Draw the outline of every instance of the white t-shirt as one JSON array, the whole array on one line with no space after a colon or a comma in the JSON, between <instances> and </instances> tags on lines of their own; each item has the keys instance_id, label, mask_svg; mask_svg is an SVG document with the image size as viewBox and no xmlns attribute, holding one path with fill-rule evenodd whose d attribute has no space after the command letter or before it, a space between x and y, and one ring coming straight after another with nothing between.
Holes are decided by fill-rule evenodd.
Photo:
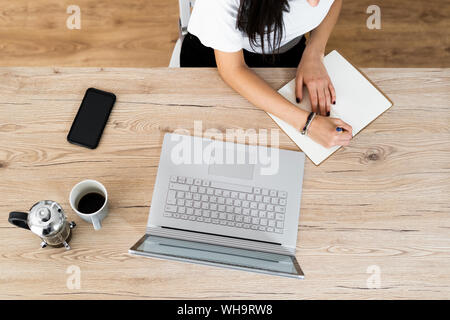
<instances>
[{"instance_id":1,"label":"white t-shirt","mask_svg":"<svg viewBox=\"0 0 450 320\"><path fill-rule=\"evenodd\" d=\"M192 12L188 26L188 31L199 38L203 45L225 52L234 52L244 49L251 52L262 53L262 49L259 40L257 36L257 46L252 47L247 35L236 27L236 23L240 0L196 0L194 8ZM321 0L317 6L313 7L305 0L289 0L289 12L284 12L283 17L284 28L280 46L281 47L296 38L312 30L318 26L326 16L334 0ZM270 53L267 41L265 38L265 52Z\"/></svg>"}]
</instances>

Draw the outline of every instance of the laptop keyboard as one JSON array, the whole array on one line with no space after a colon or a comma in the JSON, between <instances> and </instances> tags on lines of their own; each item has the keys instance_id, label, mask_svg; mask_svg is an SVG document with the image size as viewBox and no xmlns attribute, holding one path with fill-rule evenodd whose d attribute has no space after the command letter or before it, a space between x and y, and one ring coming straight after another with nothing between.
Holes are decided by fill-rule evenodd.
<instances>
[{"instance_id":1,"label":"laptop keyboard","mask_svg":"<svg viewBox=\"0 0 450 320\"><path fill-rule=\"evenodd\" d=\"M287 199L287 192L278 190L227 183L181 176L171 176L165 206L164 216L167 217L220 225L224 226L278 233L283 233Z\"/></svg>"}]
</instances>

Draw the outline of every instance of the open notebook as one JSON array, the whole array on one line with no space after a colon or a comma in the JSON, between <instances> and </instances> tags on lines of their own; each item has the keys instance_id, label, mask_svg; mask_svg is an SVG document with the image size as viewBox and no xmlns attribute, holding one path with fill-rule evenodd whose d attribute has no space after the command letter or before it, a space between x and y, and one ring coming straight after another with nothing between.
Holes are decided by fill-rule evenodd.
<instances>
[{"instance_id":1,"label":"open notebook","mask_svg":"<svg viewBox=\"0 0 450 320\"><path fill-rule=\"evenodd\" d=\"M331 117L338 118L351 125L353 129L352 135L355 135L385 111L392 106L392 102L381 92L363 75L350 63L336 51L333 51L324 58L324 63L336 92L336 104L331 106ZM318 165L333 153L341 147L337 146L330 148L326 148L315 142L310 137L301 135L298 129L293 127L284 121L269 113L272 118L315 164ZM296 103L295 88L295 79L293 79L278 91L278 92L295 105L307 111L311 111L308 92L304 86L303 90L303 101L299 104Z\"/></svg>"}]
</instances>

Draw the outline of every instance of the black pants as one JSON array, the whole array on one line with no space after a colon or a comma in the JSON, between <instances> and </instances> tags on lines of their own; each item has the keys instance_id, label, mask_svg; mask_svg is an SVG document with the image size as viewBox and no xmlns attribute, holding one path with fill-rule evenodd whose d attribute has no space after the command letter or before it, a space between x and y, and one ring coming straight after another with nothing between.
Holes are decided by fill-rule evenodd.
<instances>
[{"instance_id":1,"label":"black pants","mask_svg":"<svg viewBox=\"0 0 450 320\"><path fill-rule=\"evenodd\" d=\"M286 52L274 55L268 54L265 56L245 50L243 50L245 62L250 67L297 67L299 63L305 48L305 37L302 37L298 44ZM189 33L185 37L182 44L180 59L180 67L216 67L215 55L213 49L203 45L197 37Z\"/></svg>"}]
</instances>

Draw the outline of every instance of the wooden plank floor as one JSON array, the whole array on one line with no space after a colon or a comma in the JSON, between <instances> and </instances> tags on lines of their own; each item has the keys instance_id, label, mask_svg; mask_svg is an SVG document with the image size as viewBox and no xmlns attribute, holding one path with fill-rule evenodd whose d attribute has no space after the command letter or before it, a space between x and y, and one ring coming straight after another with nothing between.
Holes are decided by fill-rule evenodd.
<instances>
[{"instance_id":1,"label":"wooden plank floor","mask_svg":"<svg viewBox=\"0 0 450 320\"><path fill-rule=\"evenodd\" d=\"M172 0L41 0L37 1L25 0L0 0L0 66L74 66L113 67L144 67L167 66L174 44L178 37L178 0ZM434 0L377 0L345 0L340 20L329 42L328 50L337 49L360 67L450 67L450 6L448 1ZM66 28L66 7L72 3L81 7L82 30L70 30ZM367 6L377 4L381 9L381 30L369 30L366 26Z\"/></svg>"},{"instance_id":2,"label":"wooden plank floor","mask_svg":"<svg viewBox=\"0 0 450 320\"><path fill-rule=\"evenodd\" d=\"M95 298L124 299L140 298L259 299L339 298L344 299L419 298L450 299L450 203L450 133L449 129L450 69L365 69L366 73L394 102L394 106L355 137L350 146L342 148L317 168L310 160L306 160L297 248L297 257L306 275L305 281L184 263L131 256L126 250L144 234L164 133L180 128L193 129L193 120L203 120L203 129L216 128L223 132L228 128L277 129L276 125L269 117L226 86L214 69L196 69L0 68L0 285L0 298L71 299ZM40 239L29 232L15 228L6 221L10 210L24 210L40 199L52 199L59 202L77 224L71 244L72 250L39 248ZM96 150L77 147L66 142L66 136L86 88L91 86L113 91L118 98L99 146ZM69 191L74 184L85 178L99 179L107 187L110 198L110 214L103 222L103 228L98 232L77 217L68 204ZM295 75L293 68L256 71L275 88L279 88ZM68 289L66 269L73 264L81 269L81 288ZM380 267L380 286L376 289L368 289L369 266ZM280 133L280 148L298 150L285 134Z\"/></svg>"}]
</instances>

